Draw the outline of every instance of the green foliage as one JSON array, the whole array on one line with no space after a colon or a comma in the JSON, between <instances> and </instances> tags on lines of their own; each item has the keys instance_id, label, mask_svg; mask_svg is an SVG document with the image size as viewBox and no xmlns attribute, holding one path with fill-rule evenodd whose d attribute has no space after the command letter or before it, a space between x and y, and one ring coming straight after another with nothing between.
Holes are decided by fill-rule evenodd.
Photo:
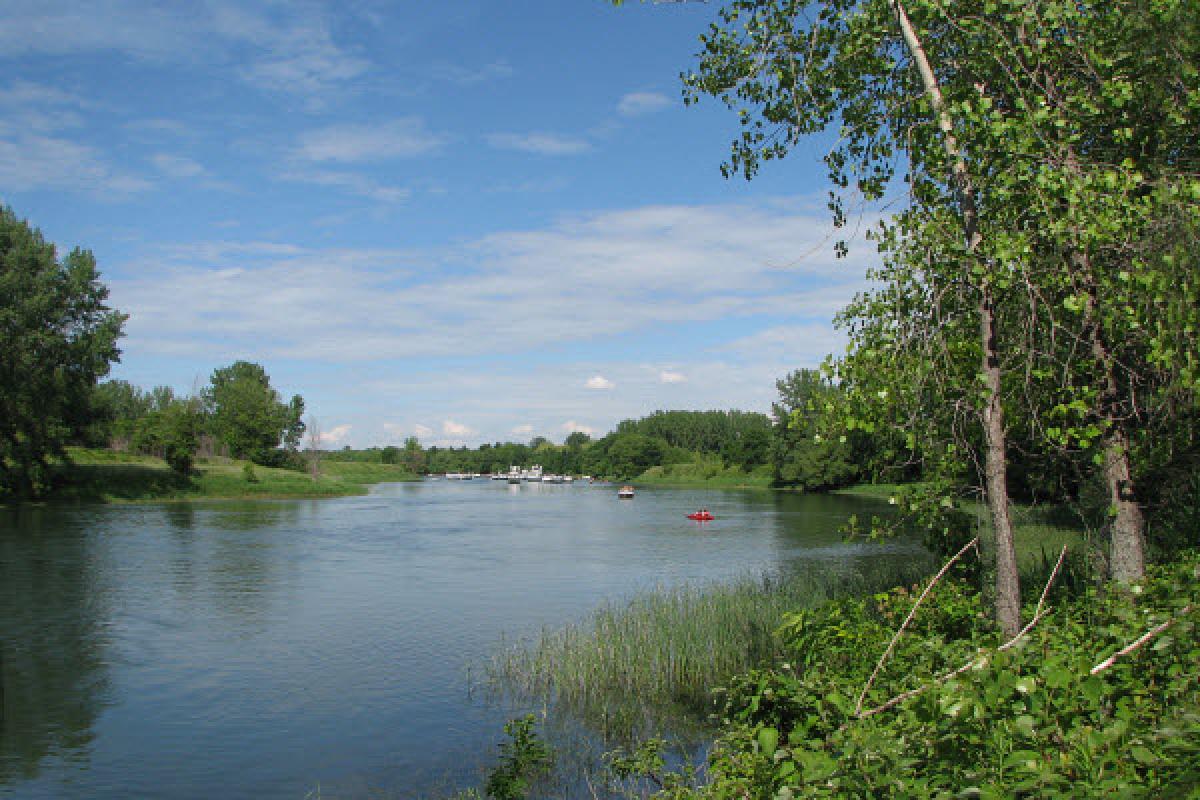
<instances>
[{"instance_id":1,"label":"green foliage","mask_svg":"<svg viewBox=\"0 0 1200 800\"><path fill-rule=\"evenodd\" d=\"M158 416L157 424L160 429L160 440L163 451L163 458L171 469L181 475L188 475L191 471L198 444L198 436L201 424L201 416L193 401L174 401L161 411L155 412Z\"/></svg>"},{"instance_id":2,"label":"green foliage","mask_svg":"<svg viewBox=\"0 0 1200 800\"><path fill-rule=\"evenodd\" d=\"M1195 636L1200 600L1200 556L1193 552L1175 564L1152 569L1145 583L1126 589L1088 589L1074 598L1052 591L1049 602L1056 607L1015 646L1003 651L978 595L960 582L939 583L920 610L865 698L865 711L911 689L915 695L879 713L857 717L856 701L892 633L911 608L917 587L832 604L788 617L780 631L788 652L778 667L746 673L723 691L722 732L709 762L711 783L684 796L721 798L834 797L1194 797L1200 783L1200 640ZM1089 674L1111 655L1165 623L1155 636L1096 674Z\"/></svg>"},{"instance_id":3,"label":"green foliage","mask_svg":"<svg viewBox=\"0 0 1200 800\"><path fill-rule=\"evenodd\" d=\"M501 754L499 763L490 773L484 788L487 796L496 800L523 800L529 796L529 791L536 780L547 775L553 764L553 752L539 737L534 728L536 719L531 713L524 717L511 720L504 726L504 734L510 738L499 746Z\"/></svg>"},{"instance_id":4,"label":"green foliage","mask_svg":"<svg viewBox=\"0 0 1200 800\"><path fill-rule=\"evenodd\" d=\"M872 462L884 438L879 431L856 430L842 431L839 414L843 400L841 390L819 371L802 369L794 371L775 383L781 399L772 406L776 420L771 455L776 484L814 491L820 491L848 486L859 481L870 472L882 473L883 465Z\"/></svg>"},{"instance_id":5,"label":"green foliage","mask_svg":"<svg viewBox=\"0 0 1200 800\"><path fill-rule=\"evenodd\" d=\"M287 403L283 402L278 392L271 387L269 377L261 365L238 360L233 365L215 370L203 395L211 420L211 428L216 437L229 448L230 454L236 458L248 458L262 464L278 463L274 452L282 443L289 451L295 451L305 428L302 420L304 405L302 398L295 396Z\"/></svg>"},{"instance_id":6,"label":"green foliage","mask_svg":"<svg viewBox=\"0 0 1200 800\"><path fill-rule=\"evenodd\" d=\"M259 480L252 462L246 462L242 468L242 475L244 480L248 483L257 483Z\"/></svg>"},{"instance_id":7,"label":"green foliage","mask_svg":"<svg viewBox=\"0 0 1200 800\"><path fill-rule=\"evenodd\" d=\"M707 455L718 456L729 464L749 468L767 463L772 433L771 420L761 413L734 411L657 411L647 417L623 420L615 430L615 434L638 434L661 440L669 447Z\"/></svg>"},{"instance_id":8,"label":"green foliage","mask_svg":"<svg viewBox=\"0 0 1200 800\"><path fill-rule=\"evenodd\" d=\"M0 207L0 378L0 496L30 497L47 489L49 459L62 456L68 439L86 426L93 387L120 355L116 345L126 317L106 306L108 290L101 282L92 253L76 248L59 261L55 247L6 207Z\"/></svg>"}]
</instances>

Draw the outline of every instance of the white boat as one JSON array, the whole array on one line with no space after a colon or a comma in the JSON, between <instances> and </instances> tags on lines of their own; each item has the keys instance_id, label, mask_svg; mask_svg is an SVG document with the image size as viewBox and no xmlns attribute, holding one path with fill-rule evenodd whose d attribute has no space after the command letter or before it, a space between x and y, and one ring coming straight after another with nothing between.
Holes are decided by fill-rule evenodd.
<instances>
[{"instance_id":1,"label":"white boat","mask_svg":"<svg viewBox=\"0 0 1200 800\"><path fill-rule=\"evenodd\" d=\"M537 465L533 465L522 475L523 479L529 482L541 482L543 475L543 469L541 465Z\"/></svg>"},{"instance_id":2,"label":"white boat","mask_svg":"<svg viewBox=\"0 0 1200 800\"><path fill-rule=\"evenodd\" d=\"M513 464L509 469L508 473L504 476L509 484L519 484L522 479L521 468Z\"/></svg>"},{"instance_id":3,"label":"white boat","mask_svg":"<svg viewBox=\"0 0 1200 800\"><path fill-rule=\"evenodd\" d=\"M632 499L634 496L634 487L628 485L624 485L618 491L618 498L623 499Z\"/></svg>"}]
</instances>

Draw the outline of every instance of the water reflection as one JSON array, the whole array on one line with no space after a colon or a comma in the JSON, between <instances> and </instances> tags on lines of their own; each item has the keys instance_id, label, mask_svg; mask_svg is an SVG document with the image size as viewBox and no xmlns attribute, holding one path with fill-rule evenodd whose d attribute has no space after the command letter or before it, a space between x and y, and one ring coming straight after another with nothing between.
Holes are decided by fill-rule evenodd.
<instances>
[{"instance_id":1,"label":"water reflection","mask_svg":"<svg viewBox=\"0 0 1200 800\"><path fill-rule=\"evenodd\" d=\"M52 757L69 763L87 760L96 720L107 700L108 686L103 628L106 593L98 583L88 539L79 530L55 525L57 513L40 509L3 512L0 516L0 698L0 787L16 778L35 777L43 760Z\"/></svg>"},{"instance_id":2,"label":"water reflection","mask_svg":"<svg viewBox=\"0 0 1200 800\"><path fill-rule=\"evenodd\" d=\"M123 506L0 513L0 647L5 695L0 733L0 795L103 798L216 796L301 797L320 784L328 796L360 796L381 785L397 797L439 796L437 789L470 786L491 762L504 720L519 712L468 697L465 671L490 656L502 635L522 637L585 618L597 605L661 586L717 581L789 570L820 571L863 567L902 552L843 542L840 527L849 513L873 513L858 499L741 492L640 490L635 501L617 501L613 487L549 487L476 481L386 486L364 498ZM683 515L706 505L717 520L699 527Z\"/></svg>"}]
</instances>

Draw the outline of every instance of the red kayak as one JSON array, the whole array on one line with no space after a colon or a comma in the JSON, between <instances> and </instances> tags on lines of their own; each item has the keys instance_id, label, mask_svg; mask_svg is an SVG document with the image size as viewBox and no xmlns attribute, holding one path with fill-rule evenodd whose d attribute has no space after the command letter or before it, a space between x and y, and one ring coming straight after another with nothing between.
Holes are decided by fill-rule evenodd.
<instances>
[{"instance_id":1,"label":"red kayak","mask_svg":"<svg viewBox=\"0 0 1200 800\"><path fill-rule=\"evenodd\" d=\"M689 519L699 521L710 521L714 519L714 516L710 513L703 513L698 512L685 515Z\"/></svg>"}]
</instances>

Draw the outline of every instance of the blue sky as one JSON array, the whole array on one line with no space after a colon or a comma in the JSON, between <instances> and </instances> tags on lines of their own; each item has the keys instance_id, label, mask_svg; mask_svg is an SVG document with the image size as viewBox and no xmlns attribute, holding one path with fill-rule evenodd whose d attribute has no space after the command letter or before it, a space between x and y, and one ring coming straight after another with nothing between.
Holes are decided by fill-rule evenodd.
<instances>
[{"instance_id":1,"label":"blue sky","mask_svg":"<svg viewBox=\"0 0 1200 800\"><path fill-rule=\"evenodd\" d=\"M711 4L632 4L616 10L602 0L452 0L442 3L327 2L195 2L0 0L0 199L64 249L81 245L95 252L114 305L130 315L116 378L188 391L238 357L263 363L281 392L303 394L330 446L389 445L415 433L427 446L546 437L559 442L573 429L603 434L621 419L668 408L769 410L777 378L843 347L829 320L862 284L870 248L856 248L849 259L834 259L820 156L828 141L804 141L787 160L770 164L754 182L722 179L718 167L738 129L734 114L713 101L685 109L678 74L694 65L698 37L716 13Z\"/></svg>"}]
</instances>

